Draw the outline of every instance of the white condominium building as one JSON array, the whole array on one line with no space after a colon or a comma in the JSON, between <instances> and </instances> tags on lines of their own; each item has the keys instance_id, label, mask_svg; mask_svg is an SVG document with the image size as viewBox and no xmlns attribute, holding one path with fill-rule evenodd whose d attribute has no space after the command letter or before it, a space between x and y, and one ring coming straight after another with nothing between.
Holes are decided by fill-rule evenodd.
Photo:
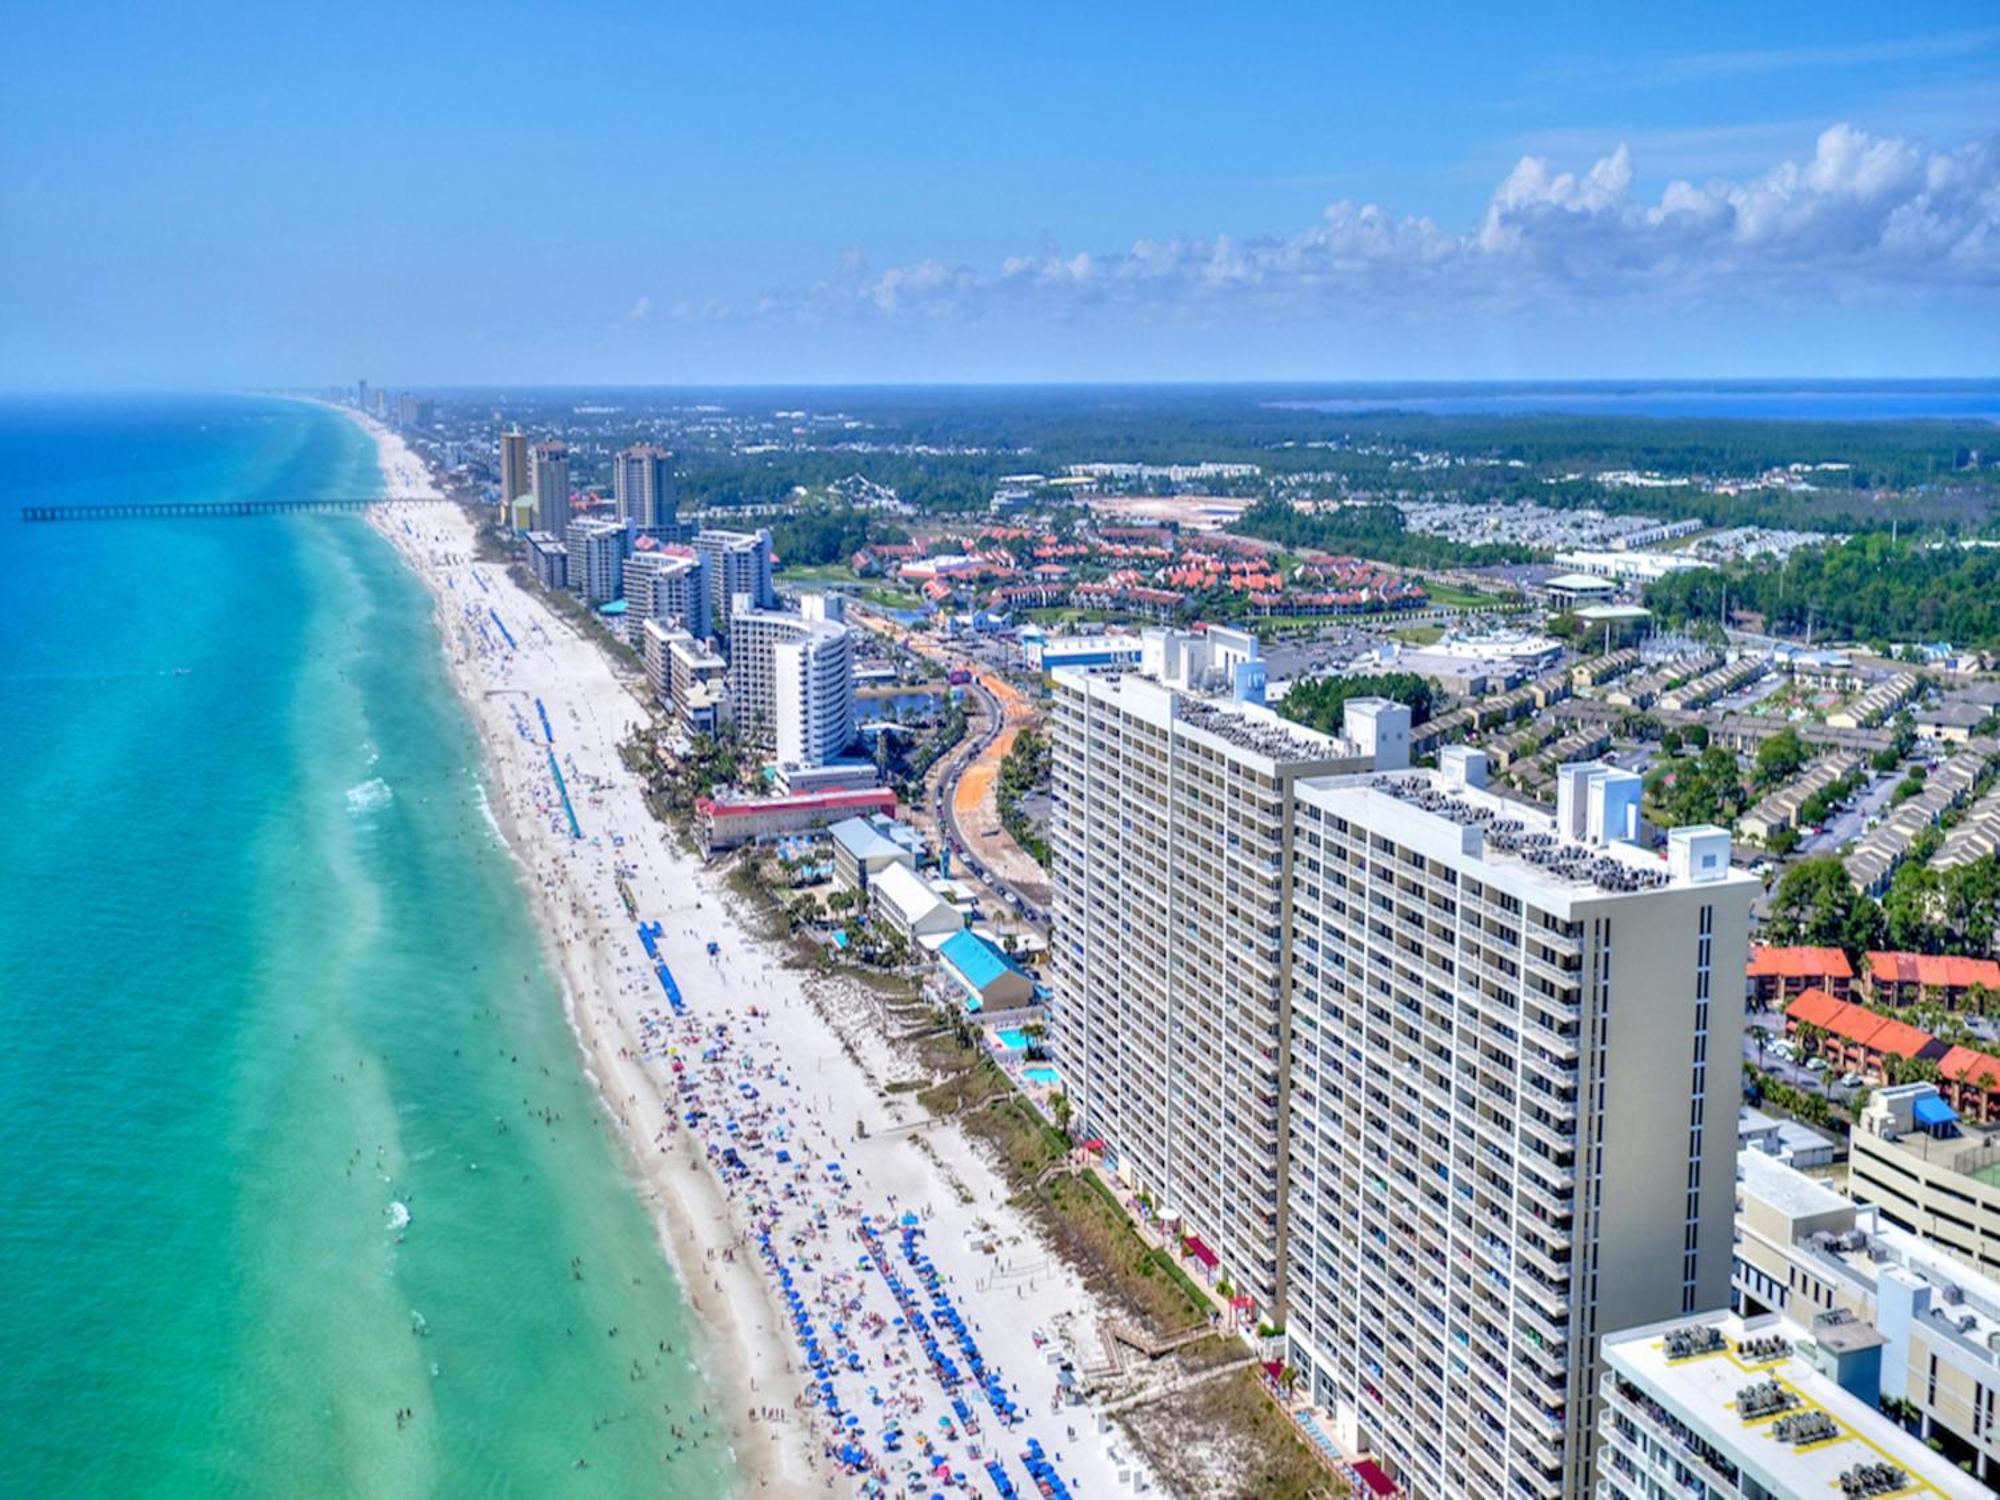
<instances>
[{"instance_id":1,"label":"white condominium building","mask_svg":"<svg viewBox=\"0 0 2000 1500\"><path fill-rule=\"evenodd\" d=\"M688 734L717 737L730 719L726 661L684 629L656 619L642 620L639 642L648 682L655 698Z\"/></svg>"},{"instance_id":2,"label":"white condominium building","mask_svg":"<svg viewBox=\"0 0 2000 1500\"><path fill-rule=\"evenodd\" d=\"M817 768L839 757L854 739L855 711L851 634L842 624L776 643L773 648L775 759L782 765Z\"/></svg>"},{"instance_id":3,"label":"white condominium building","mask_svg":"<svg viewBox=\"0 0 2000 1500\"><path fill-rule=\"evenodd\" d=\"M1224 630L1201 637L1158 631L1146 635L1144 658L1157 676L1063 668L1053 673L1053 1043L1080 1129L1107 1142L1107 1159L1131 1186L1149 1196L1163 1225L1200 1243L1197 1254L1265 1317L1279 1318L1284 1296L1290 817L1294 784L1303 776L1372 765L1368 748L1291 725L1260 704L1263 665L1252 639ZM1350 718L1400 727L1400 756L1407 759L1408 710L1373 701ZM1207 698L1185 688L1232 685L1245 699Z\"/></svg>"},{"instance_id":4,"label":"white condominium building","mask_svg":"<svg viewBox=\"0 0 2000 1500\"><path fill-rule=\"evenodd\" d=\"M747 742L778 751L777 760L816 766L839 754L853 738L854 704L852 644L847 625L838 618L838 600L832 601L832 618L825 604L808 597L809 612L800 614L748 607L746 596L739 595L728 638L731 695L737 725Z\"/></svg>"},{"instance_id":5,"label":"white condominium building","mask_svg":"<svg viewBox=\"0 0 2000 1500\"><path fill-rule=\"evenodd\" d=\"M720 624L732 621L736 596L749 595L753 608L770 609L776 604L772 576L771 532L765 528L753 533L706 528L697 534L692 545L705 564L711 603L711 617Z\"/></svg>"},{"instance_id":6,"label":"white condominium building","mask_svg":"<svg viewBox=\"0 0 2000 1500\"><path fill-rule=\"evenodd\" d=\"M526 436L518 430L503 433L500 439L500 501L503 511L518 497L532 494L533 488L529 464L529 451Z\"/></svg>"},{"instance_id":7,"label":"white condominium building","mask_svg":"<svg viewBox=\"0 0 2000 1500\"><path fill-rule=\"evenodd\" d=\"M628 630L636 643L644 619L677 622L695 637L704 639L712 632L705 564L691 549L651 549L636 551L624 561L623 594L628 603Z\"/></svg>"},{"instance_id":8,"label":"white condominium building","mask_svg":"<svg viewBox=\"0 0 2000 1500\"><path fill-rule=\"evenodd\" d=\"M634 524L643 533L674 525L677 517L677 494L672 469L672 454L667 450L651 445L637 445L621 451L614 460L613 479L618 519Z\"/></svg>"},{"instance_id":9,"label":"white condominium building","mask_svg":"<svg viewBox=\"0 0 2000 1500\"><path fill-rule=\"evenodd\" d=\"M570 474L568 445L562 441L552 439L534 444L531 450L530 480L535 506L536 528L550 532L567 542L570 519Z\"/></svg>"},{"instance_id":10,"label":"white condominium building","mask_svg":"<svg viewBox=\"0 0 2000 1500\"><path fill-rule=\"evenodd\" d=\"M1604 1415L1596 1491L1599 1500L1865 1500L1940 1500L1991 1493L1880 1411L1864 1389L1875 1351L1864 1324L1844 1325L1854 1338L1831 1340L1773 1315L1750 1320L1722 1310L1610 1333L1604 1340L1602 1386Z\"/></svg>"},{"instance_id":11,"label":"white condominium building","mask_svg":"<svg viewBox=\"0 0 2000 1500\"><path fill-rule=\"evenodd\" d=\"M1706 826L1673 831L1665 860L1621 838L1636 831L1636 777L1588 766L1562 778L1556 818L1487 792L1484 754L1454 746L1436 771L1315 778L1298 784L1292 818L1289 1357L1350 1448L1370 1450L1415 1496L1578 1496L1590 1488L1600 1335L1729 1300L1743 968L1754 879L1731 871L1729 835Z\"/></svg>"},{"instance_id":12,"label":"white condominium building","mask_svg":"<svg viewBox=\"0 0 2000 1500\"><path fill-rule=\"evenodd\" d=\"M622 597L624 562L630 547L631 533L626 524L608 519L580 518L571 523L568 539L570 584L591 604L603 604Z\"/></svg>"}]
</instances>

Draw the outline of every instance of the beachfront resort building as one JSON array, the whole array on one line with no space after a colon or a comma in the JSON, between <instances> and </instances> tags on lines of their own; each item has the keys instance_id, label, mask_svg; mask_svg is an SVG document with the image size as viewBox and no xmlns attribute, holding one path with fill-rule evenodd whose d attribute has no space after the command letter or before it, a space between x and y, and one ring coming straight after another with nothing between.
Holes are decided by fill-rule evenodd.
<instances>
[{"instance_id":1,"label":"beachfront resort building","mask_svg":"<svg viewBox=\"0 0 2000 1500\"><path fill-rule=\"evenodd\" d=\"M878 815L870 817L854 817L832 825L829 832L833 845L835 878L846 887L865 894L871 880L892 865L900 865L915 871L925 850L921 833L911 825Z\"/></svg>"},{"instance_id":2,"label":"beachfront resort building","mask_svg":"<svg viewBox=\"0 0 2000 1500\"><path fill-rule=\"evenodd\" d=\"M875 813L893 817L897 807L896 793L887 788L795 793L768 798L721 793L696 799L696 833L703 852L710 856L749 843L768 841L823 829L847 817Z\"/></svg>"},{"instance_id":3,"label":"beachfront resort building","mask_svg":"<svg viewBox=\"0 0 2000 1500\"><path fill-rule=\"evenodd\" d=\"M1807 1330L1774 1315L1748 1319L1729 1311L1711 1311L1614 1332L1604 1342L1601 1399L1605 1414L1596 1478L1600 1500L1813 1500L1878 1496L1934 1500L1985 1493L1980 1485L1877 1409L1865 1393L1881 1341L1863 1324Z\"/></svg>"},{"instance_id":4,"label":"beachfront resort building","mask_svg":"<svg viewBox=\"0 0 2000 1500\"><path fill-rule=\"evenodd\" d=\"M1582 765L1560 780L1555 816L1488 791L1484 754L1458 747L1434 771L1310 777L1295 786L1289 866L1290 1072L1287 1330L1290 1361L1351 1449L1371 1451L1413 1494L1576 1495L1587 1493L1596 1425L1598 1339L1612 1330L1726 1304L1729 1297L1744 962L1754 878L1731 871L1729 833L1705 826L1672 831L1665 860L1631 842L1637 820L1623 772Z\"/></svg>"},{"instance_id":5,"label":"beachfront resort building","mask_svg":"<svg viewBox=\"0 0 2000 1500\"><path fill-rule=\"evenodd\" d=\"M566 544L552 533L537 529L526 533L527 558L531 571L543 588L553 590L566 590L569 585L569 558Z\"/></svg>"},{"instance_id":6,"label":"beachfront resort building","mask_svg":"<svg viewBox=\"0 0 2000 1500\"><path fill-rule=\"evenodd\" d=\"M628 629L636 635L645 619L653 619L678 625L700 640L712 634L705 563L690 547L648 547L633 551L623 565L623 596L627 601Z\"/></svg>"},{"instance_id":7,"label":"beachfront resort building","mask_svg":"<svg viewBox=\"0 0 2000 1500\"><path fill-rule=\"evenodd\" d=\"M636 445L621 451L614 460L613 487L618 519L631 524L644 534L675 526L677 518L677 493L672 468L672 454L667 450L653 445Z\"/></svg>"},{"instance_id":8,"label":"beachfront resort building","mask_svg":"<svg viewBox=\"0 0 2000 1500\"><path fill-rule=\"evenodd\" d=\"M705 528L697 533L692 544L704 564L710 595L710 614L718 629L732 625L737 596L746 594L755 609L770 609L777 603L773 581L772 538L768 528L752 533Z\"/></svg>"},{"instance_id":9,"label":"beachfront resort building","mask_svg":"<svg viewBox=\"0 0 2000 1500\"><path fill-rule=\"evenodd\" d=\"M647 678L655 700L667 709L675 724L690 736L719 737L731 718L725 660L687 630L655 618L641 621L640 647Z\"/></svg>"},{"instance_id":10,"label":"beachfront resort building","mask_svg":"<svg viewBox=\"0 0 2000 1500\"><path fill-rule=\"evenodd\" d=\"M534 444L530 450L530 487L535 503L535 523L537 528L554 533L567 543L570 520L570 466L568 445L561 440L551 439Z\"/></svg>"},{"instance_id":11,"label":"beachfront resort building","mask_svg":"<svg viewBox=\"0 0 2000 1500\"><path fill-rule=\"evenodd\" d=\"M500 503L503 513L508 512L516 499L533 493L527 437L521 431L514 430L502 434L500 438L499 464L500 478Z\"/></svg>"},{"instance_id":12,"label":"beachfront resort building","mask_svg":"<svg viewBox=\"0 0 2000 1500\"><path fill-rule=\"evenodd\" d=\"M921 946L935 948L947 937L966 928L966 916L937 888L911 868L895 863L884 868L870 884L869 910L879 922L902 937L914 953Z\"/></svg>"},{"instance_id":13,"label":"beachfront resort building","mask_svg":"<svg viewBox=\"0 0 2000 1500\"><path fill-rule=\"evenodd\" d=\"M602 605L623 597L625 561L630 551L632 533L626 524L609 518L579 517L571 522L567 538L570 556L571 584L590 605Z\"/></svg>"},{"instance_id":14,"label":"beachfront resort building","mask_svg":"<svg viewBox=\"0 0 2000 1500\"><path fill-rule=\"evenodd\" d=\"M854 736L854 700L852 641L837 596L807 595L799 613L747 607L747 596L739 593L731 620L728 643L731 692L738 731L753 745L777 751L777 760L805 766L822 765L838 756Z\"/></svg>"},{"instance_id":15,"label":"beachfront resort building","mask_svg":"<svg viewBox=\"0 0 2000 1500\"><path fill-rule=\"evenodd\" d=\"M1053 1044L1079 1127L1107 1144L1107 1160L1171 1230L1196 1244L1255 1310L1275 1319L1282 1309L1288 1076L1290 828L1294 785L1305 776L1372 767L1378 737L1388 746L1383 764L1407 764L1409 710L1377 700L1349 703L1349 738L1337 739L1289 723L1261 704L1264 665L1253 636L1215 628L1203 635L1150 630L1140 672L1063 668L1052 674Z\"/></svg>"}]
</instances>

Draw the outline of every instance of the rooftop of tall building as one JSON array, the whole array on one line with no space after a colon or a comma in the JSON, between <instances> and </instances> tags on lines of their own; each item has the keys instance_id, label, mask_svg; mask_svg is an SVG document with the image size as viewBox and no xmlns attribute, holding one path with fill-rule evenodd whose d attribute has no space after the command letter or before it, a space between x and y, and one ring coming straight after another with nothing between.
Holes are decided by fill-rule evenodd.
<instances>
[{"instance_id":1,"label":"rooftop of tall building","mask_svg":"<svg viewBox=\"0 0 2000 1500\"><path fill-rule=\"evenodd\" d=\"M1310 778L1301 785L1300 796L1314 802L1333 794L1356 799L1377 818L1430 825L1442 846L1501 870L1509 870L1541 890L1559 890L1572 897L1583 888L1614 896L1698 884L1754 884L1753 877L1729 868L1729 835L1723 830L1702 824L1670 831L1667 850L1656 851L1616 835L1590 834L1581 823L1567 826L1543 807L1510 798L1444 770L1414 769Z\"/></svg>"}]
</instances>

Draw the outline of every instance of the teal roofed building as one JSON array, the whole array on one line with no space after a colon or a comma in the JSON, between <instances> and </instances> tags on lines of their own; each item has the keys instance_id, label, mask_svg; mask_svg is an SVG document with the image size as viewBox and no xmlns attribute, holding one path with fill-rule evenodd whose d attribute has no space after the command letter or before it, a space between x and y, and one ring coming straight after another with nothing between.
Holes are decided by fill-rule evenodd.
<instances>
[{"instance_id":1,"label":"teal roofed building","mask_svg":"<svg viewBox=\"0 0 2000 1500\"><path fill-rule=\"evenodd\" d=\"M954 934L937 949L947 971L966 990L968 1011L1005 1011L1018 1009L1036 1002L1034 979L997 945L969 929Z\"/></svg>"}]
</instances>

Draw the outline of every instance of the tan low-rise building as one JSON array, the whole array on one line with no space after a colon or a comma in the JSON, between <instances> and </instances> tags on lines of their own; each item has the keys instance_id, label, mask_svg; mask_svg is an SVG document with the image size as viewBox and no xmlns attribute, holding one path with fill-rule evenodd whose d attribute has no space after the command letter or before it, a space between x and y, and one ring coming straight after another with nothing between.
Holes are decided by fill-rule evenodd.
<instances>
[{"instance_id":1,"label":"tan low-rise building","mask_svg":"<svg viewBox=\"0 0 2000 1500\"><path fill-rule=\"evenodd\" d=\"M2000 1132L1967 1134L1958 1129L1958 1118L1934 1085L1918 1083L1874 1091L1850 1137L1850 1184L1852 1193L1878 1205L1892 1221L1922 1236L1984 1273L2000 1273Z\"/></svg>"}]
</instances>

